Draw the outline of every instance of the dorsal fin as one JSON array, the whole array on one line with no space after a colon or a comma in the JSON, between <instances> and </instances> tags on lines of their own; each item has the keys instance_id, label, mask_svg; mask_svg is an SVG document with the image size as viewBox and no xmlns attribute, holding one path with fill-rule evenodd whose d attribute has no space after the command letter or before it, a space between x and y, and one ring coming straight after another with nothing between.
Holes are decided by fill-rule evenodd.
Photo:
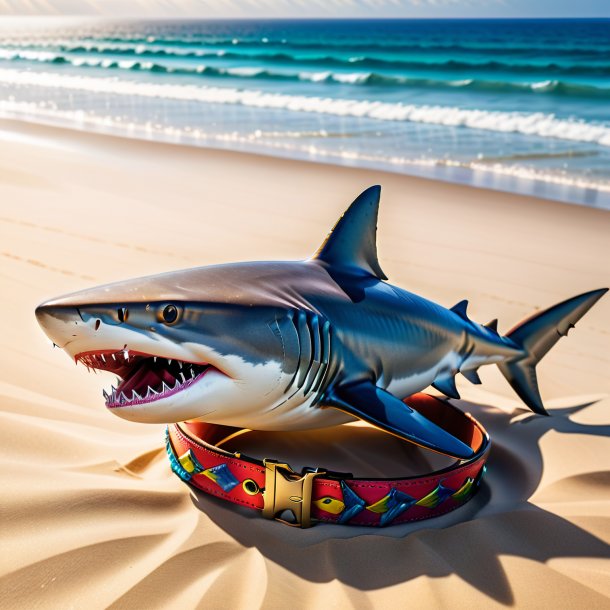
<instances>
[{"instance_id":1,"label":"dorsal fin","mask_svg":"<svg viewBox=\"0 0 610 610\"><path fill-rule=\"evenodd\" d=\"M458 303L449 309L465 320L469 321L467 314L468 300L463 300Z\"/></svg>"},{"instance_id":2,"label":"dorsal fin","mask_svg":"<svg viewBox=\"0 0 610 610\"><path fill-rule=\"evenodd\" d=\"M496 333L498 333L498 320L497 318L490 321L484 325L487 328L492 331Z\"/></svg>"},{"instance_id":3,"label":"dorsal fin","mask_svg":"<svg viewBox=\"0 0 610 610\"><path fill-rule=\"evenodd\" d=\"M376 235L378 210L381 186L375 185L362 192L341 217L318 250L312 258L319 260L334 268L346 271L363 271L383 280L388 279L381 269L377 258Z\"/></svg>"}]
</instances>

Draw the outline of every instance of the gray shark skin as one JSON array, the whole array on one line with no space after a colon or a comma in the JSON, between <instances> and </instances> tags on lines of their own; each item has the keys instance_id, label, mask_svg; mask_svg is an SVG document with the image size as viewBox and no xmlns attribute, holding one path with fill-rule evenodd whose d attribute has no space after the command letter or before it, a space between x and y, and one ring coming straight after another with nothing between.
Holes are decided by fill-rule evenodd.
<instances>
[{"instance_id":1,"label":"gray shark skin","mask_svg":"<svg viewBox=\"0 0 610 610\"><path fill-rule=\"evenodd\" d=\"M527 406L539 414L545 412L538 390L535 365L608 289L594 290L537 313L502 337L496 329L497 321L482 326L468 318L466 300L449 309L387 283L377 260L376 232L380 187L372 186L351 204L312 259L296 262L253 262L203 267L129 280L82 291L42 303L36 310L38 321L51 340L77 361L91 368L114 372L120 379L118 387L104 393L107 407L118 416L134 421L160 423L194 420L259 430L292 430L329 426L360 418L388 432L432 450L466 460L473 452L468 446L409 407L401 400L431 385L449 397L459 398L454 379L458 371L474 383L480 383L477 368L495 362Z\"/></svg>"}]
</instances>

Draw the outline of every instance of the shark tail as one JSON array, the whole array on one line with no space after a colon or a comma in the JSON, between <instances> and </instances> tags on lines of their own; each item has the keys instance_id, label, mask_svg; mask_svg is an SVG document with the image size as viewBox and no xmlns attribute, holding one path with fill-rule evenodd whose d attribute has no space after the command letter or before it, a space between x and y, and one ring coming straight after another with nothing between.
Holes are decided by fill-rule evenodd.
<instances>
[{"instance_id":1,"label":"shark tail","mask_svg":"<svg viewBox=\"0 0 610 610\"><path fill-rule=\"evenodd\" d=\"M548 415L543 405L538 386L536 370L536 365L544 356L576 323L609 289L605 288L588 292L571 298L540 312L534 314L520 323L508 332L506 336L525 351L525 355L499 364L499 369L519 396L532 411L541 414Z\"/></svg>"}]
</instances>

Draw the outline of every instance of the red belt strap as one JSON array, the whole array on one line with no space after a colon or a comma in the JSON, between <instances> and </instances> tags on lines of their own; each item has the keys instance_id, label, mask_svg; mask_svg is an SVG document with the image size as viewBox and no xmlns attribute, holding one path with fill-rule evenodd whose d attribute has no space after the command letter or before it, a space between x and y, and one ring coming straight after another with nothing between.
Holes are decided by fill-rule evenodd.
<instances>
[{"instance_id":1,"label":"red belt strap","mask_svg":"<svg viewBox=\"0 0 610 610\"><path fill-rule=\"evenodd\" d=\"M199 422L176 423L167 427L166 446L172 469L181 479L205 492L237 504L262 511L264 517L274 518L290 525L308 527L314 522L372 526L382 526L426 519L452 511L470 499L478 488L490 447L489 436L477 420L447 402L425 394L418 394L408 398L408 405L471 447L475 453L472 457L435 472L422 476L387 479L360 479L350 474L307 468L296 474L288 464L268 459L260 460L214 446L238 433L238 429ZM294 521L286 521L280 517L288 509L294 516Z\"/></svg>"}]
</instances>

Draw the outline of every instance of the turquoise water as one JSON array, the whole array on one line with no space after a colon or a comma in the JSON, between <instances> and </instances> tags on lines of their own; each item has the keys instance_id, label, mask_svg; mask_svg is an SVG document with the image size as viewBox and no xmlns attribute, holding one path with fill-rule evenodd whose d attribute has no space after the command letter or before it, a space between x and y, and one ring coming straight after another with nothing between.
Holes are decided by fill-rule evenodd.
<instances>
[{"instance_id":1,"label":"turquoise water","mask_svg":"<svg viewBox=\"0 0 610 610\"><path fill-rule=\"evenodd\" d=\"M393 20L389 21L195 21L40 23L0 28L0 116L23 119L174 142L242 150L421 175L610 208L610 20L434 20Z\"/></svg>"}]
</instances>

